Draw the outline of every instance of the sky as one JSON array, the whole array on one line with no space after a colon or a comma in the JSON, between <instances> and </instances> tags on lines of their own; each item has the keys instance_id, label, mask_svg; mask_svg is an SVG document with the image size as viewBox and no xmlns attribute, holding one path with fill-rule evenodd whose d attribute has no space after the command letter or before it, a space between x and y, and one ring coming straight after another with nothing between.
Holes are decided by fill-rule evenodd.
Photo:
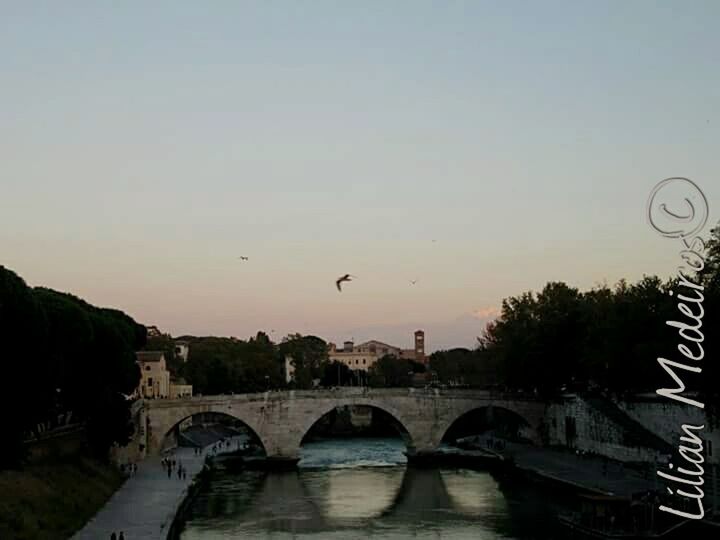
<instances>
[{"instance_id":1,"label":"sky","mask_svg":"<svg viewBox=\"0 0 720 540\"><path fill-rule=\"evenodd\" d=\"M690 177L700 186L710 205L710 223L720 218L720 107L720 4L713 1L423 2L238 1L192 2L0 2L0 262L30 283L67 291L98 305L114 307L174 335L230 335L245 338L264 328L276 339L290 332L318 335L330 341L377 339L410 348L413 329L424 328L428 349L471 346L506 298L559 280L582 289L653 273L667 278L676 271L679 247L648 226L645 204L654 185L668 176ZM358 276L339 293L333 281L347 272Z\"/></svg>"}]
</instances>

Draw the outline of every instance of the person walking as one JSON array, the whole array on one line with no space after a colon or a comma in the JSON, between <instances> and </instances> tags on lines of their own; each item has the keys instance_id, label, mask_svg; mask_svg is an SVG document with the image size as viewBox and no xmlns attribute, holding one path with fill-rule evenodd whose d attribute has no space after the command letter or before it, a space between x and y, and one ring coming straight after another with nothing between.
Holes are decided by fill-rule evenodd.
<instances>
[{"instance_id":1,"label":"person walking","mask_svg":"<svg viewBox=\"0 0 720 540\"><path fill-rule=\"evenodd\" d=\"M110 534L110 540L117 540L117 536L115 532L112 532L111 536Z\"/></svg>"},{"instance_id":2,"label":"person walking","mask_svg":"<svg viewBox=\"0 0 720 540\"><path fill-rule=\"evenodd\" d=\"M124 534L121 530L118 540L125 540Z\"/></svg>"}]
</instances>

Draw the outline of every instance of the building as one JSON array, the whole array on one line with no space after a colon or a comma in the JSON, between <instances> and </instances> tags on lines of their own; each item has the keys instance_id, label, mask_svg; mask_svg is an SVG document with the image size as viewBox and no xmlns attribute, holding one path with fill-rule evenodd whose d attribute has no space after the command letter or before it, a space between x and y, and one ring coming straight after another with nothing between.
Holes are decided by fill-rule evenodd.
<instances>
[{"instance_id":1,"label":"building","mask_svg":"<svg viewBox=\"0 0 720 540\"><path fill-rule=\"evenodd\" d=\"M375 340L372 340L356 345L351 341L344 342L342 349L338 349L334 343L329 343L328 354L330 362L336 361L344 363L352 370L367 370L379 359L386 355L427 364L427 359L425 352L425 336L423 330L417 330L414 334L414 349L404 349Z\"/></svg>"},{"instance_id":2,"label":"building","mask_svg":"<svg viewBox=\"0 0 720 540\"><path fill-rule=\"evenodd\" d=\"M188 358L189 350L189 342L181 340L175 340L175 353L176 357L180 358L183 362L187 362Z\"/></svg>"},{"instance_id":3,"label":"building","mask_svg":"<svg viewBox=\"0 0 720 540\"><path fill-rule=\"evenodd\" d=\"M192 385L187 384L185 380L181 378L170 382L169 399L178 399L188 397L192 397Z\"/></svg>"},{"instance_id":4,"label":"building","mask_svg":"<svg viewBox=\"0 0 720 540\"><path fill-rule=\"evenodd\" d=\"M137 393L140 397L147 398L167 398L170 393L170 374L167 369L165 357L163 351L141 351L136 353L137 362L141 370L141 378Z\"/></svg>"},{"instance_id":5,"label":"building","mask_svg":"<svg viewBox=\"0 0 720 540\"><path fill-rule=\"evenodd\" d=\"M294 379L295 373L295 369L294 362L291 356L286 355L285 360L285 379L287 384L290 384Z\"/></svg>"}]
</instances>

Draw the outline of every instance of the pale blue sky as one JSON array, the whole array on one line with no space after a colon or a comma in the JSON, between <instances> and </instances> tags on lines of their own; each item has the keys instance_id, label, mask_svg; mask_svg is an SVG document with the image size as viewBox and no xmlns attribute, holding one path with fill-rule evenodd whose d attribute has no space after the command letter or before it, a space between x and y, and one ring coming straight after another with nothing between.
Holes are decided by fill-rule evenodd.
<instances>
[{"instance_id":1,"label":"pale blue sky","mask_svg":"<svg viewBox=\"0 0 720 540\"><path fill-rule=\"evenodd\" d=\"M0 261L31 282L70 291L98 304L120 307L141 321L175 333L248 336L259 328L315 333L333 341L374 337L409 346L411 327L425 327L429 347L472 344L484 323L468 314L498 306L503 298L560 279L582 288L654 272L666 277L674 271L678 248L653 232L645 221L645 199L655 183L668 176L690 176L704 188L715 221L720 201L718 146L720 139L720 2L152 2L0 2ZM341 295L334 288L333 279L347 271L359 276Z\"/></svg>"}]
</instances>

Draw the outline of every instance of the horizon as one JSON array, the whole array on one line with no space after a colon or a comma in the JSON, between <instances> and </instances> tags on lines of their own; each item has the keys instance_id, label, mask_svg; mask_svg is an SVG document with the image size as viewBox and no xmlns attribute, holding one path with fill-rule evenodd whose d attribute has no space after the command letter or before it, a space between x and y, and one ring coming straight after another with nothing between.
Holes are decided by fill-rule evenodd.
<instances>
[{"instance_id":1,"label":"horizon","mask_svg":"<svg viewBox=\"0 0 720 540\"><path fill-rule=\"evenodd\" d=\"M16 5L0 17L0 83L2 87L0 149L0 242L4 264L31 284L68 292L97 305L113 307L173 335L253 336L260 328L279 337L295 331L340 343L349 338L407 344L412 327L426 330L428 351L473 345L505 299L559 280L584 291L599 284L674 274L679 251L647 226L645 206L652 187L674 173L698 180L713 210L720 196L715 147L720 139L717 92L720 76L708 51L720 49L715 23L720 5L702 1L679 9L653 2L601 5L555 2L534 6L451 3L440 10L427 3L336 5L326 2L286 6L253 2L207 6L173 3L174 9L131 2L113 7ZM346 272L359 276L337 292L334 281Z\"/></svg>"}]
</instances>

